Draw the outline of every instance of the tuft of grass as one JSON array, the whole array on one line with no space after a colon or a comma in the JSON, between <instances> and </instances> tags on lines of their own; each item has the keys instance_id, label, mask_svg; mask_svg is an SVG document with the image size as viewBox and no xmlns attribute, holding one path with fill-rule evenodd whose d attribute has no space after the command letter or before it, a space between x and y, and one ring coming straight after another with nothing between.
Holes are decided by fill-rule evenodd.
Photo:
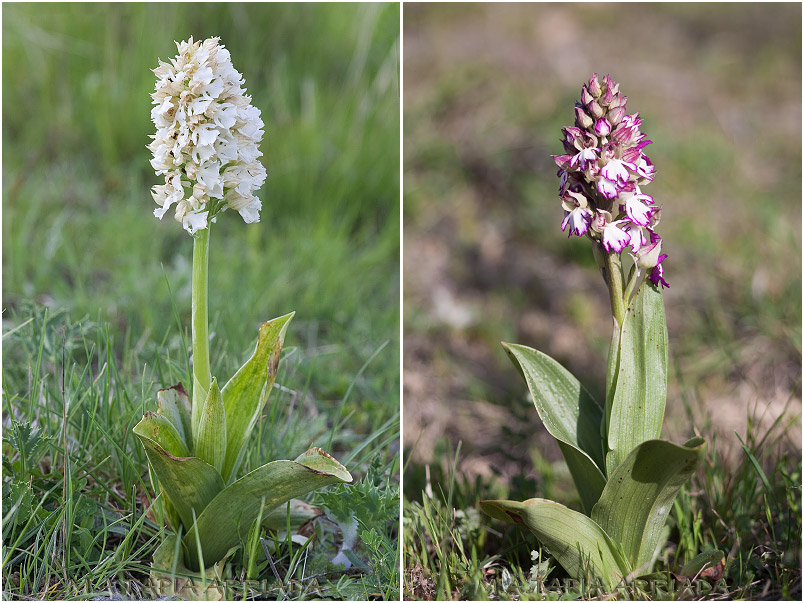
<instances>
[{"instance_id":1,"label":"tuft of grass","mask_svg":"<svg viewBox=\"0 0 804 603\"><path fill-rule=\"evenodd\" d=\"M150 391L145 382L138 384L130 375L132 358L115 359L110 332L92 321L71 322L66 312L51 312L45 308L31 307L32 319L4 338L4 391L3 490L4 596L57 599L107 591L110 580L116 586L128 579L140 584L147 574L146 556L159 540L162 519L155 516L149 485L143 474L144 452L134 445L130 432Z\"/></svg>"}]
</instances>

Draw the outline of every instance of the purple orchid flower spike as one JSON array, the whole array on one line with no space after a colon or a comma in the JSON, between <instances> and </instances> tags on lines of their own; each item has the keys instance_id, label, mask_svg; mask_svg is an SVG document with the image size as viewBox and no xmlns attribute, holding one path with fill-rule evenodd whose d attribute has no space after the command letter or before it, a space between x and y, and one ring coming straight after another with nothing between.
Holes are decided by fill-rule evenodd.
<instances>
[{"instance_id":1,"label":"purple orchid flower spike","mask_svg":"<svg viewBox=\"0 0 804 603\"><path fill-rule=\"evenodd\" d=\"M643 121L638 113L626 113L627 97L620 93L618 84L608 74L603 77L594 74L582 88L580 99L575 106L575 123L562 129L565 154L553 156L559 168L560 194L565 215L560 228L571 236L589 236L598 247L596 254L611 292L614 313L620 323L628 297L625 292L633 293L646 278L656 286L668 287L661 263L666 256L662 256L648 271L636 267L645 247L655 248L662 241L654 229L658 222L661 210L652 197L640 189L654 180L656 168L644 151L651 142L641 130ZM625 285L620 255L625 251L634 259L635 267Z\"/></svg>"},{"instance_id":2,"label":"purple orchid flower spike","mask_svg":"<svg viewBox=\"0 0 804 603\"><path fill-rule=\"evenodd\" d=\"M668 338L662 287L667 287L662 240L656 231L662 208L641 188L653 180L656 168L643 151L652 142L640 131L642 120L637 113L626 114L626 99L612 77L594 74L583 88L575 109L575 124L563 128L563 154L553 156L558 168L559 195L564 213L561 230L591 240L595 257L610 293L613 320L606 374L605 404L596 404L575 376L549 355L524 345L502 343L525 380L545 429L558 440L579 494L583 513L541 497L522 502L507 500L480 501L481 507L490 517L529 528L573 579L598 581L616 596L635 578L650 576L659 551L664 550L666 518L679 491L705 457L705 441L695 437L681 446L660 439L667 395ZM623 257L634 260L629 272L623 270ZM711 559L709 551L696 558ZM722 561L723 551L712 551Z\"/></svg>"}]
</instances>

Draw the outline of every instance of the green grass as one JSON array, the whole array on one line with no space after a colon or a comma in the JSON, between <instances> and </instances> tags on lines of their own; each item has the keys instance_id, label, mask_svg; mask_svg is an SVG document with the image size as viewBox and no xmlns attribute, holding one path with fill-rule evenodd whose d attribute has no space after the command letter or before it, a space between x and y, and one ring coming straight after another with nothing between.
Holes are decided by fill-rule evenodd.
<instances>
[{"instance_id":1,"label":"green grass","mask_svg":"<svg viewBox=\"0 0 804 603\"><path fill-rule=\"evenodd\" d=\"M732 462L720 449L722 441L715 433L705 434L712 444L705 463L677 498L669 519L670 538L659 556L656 572L631 583L614 596L642 600L734 599L795 600L801 596L801 457L790 453L785 437L786 422L782 419L764 433L750 425L741 456ZM534 483L520 483L508 488L476 480L471 482L455 470L460 453L459 444L449 470L410 468L405 472L404 548L406 555L405 598L421 600L559 600L610 597L601 586L570 580L531 534L522 528L491 521L478 510L477 501L502 497L520 501L533 496ZM677 575L683 565L697 555L716 548L726 555L725 571L718 580L688 580ZM577 495L563 493L554 482L568 479L566 467L551 468L540 467L539 495L579 508Z\"/></svg>"},{"instance_id":2,"label":"green grass","mask_svg":"<svg viewBox=\"0 0 804 603\"><path fill-rule=\"evenodd\" d=\"M149 69L175 54L174 40L220 35L267 125L262 149L269 179L258 193L264 203L260 224L245 225L234 212L222 215L211 236L209 297L212 371L221 380L231 375L252 350L260 322L295 310L276 385L252 441L243 472L274 458L291 458L315 444L326 448L347 465L361 487L341 494L355 503L357 521L364 519L359 497L377 490L391 509L354 547L355 563L347 572L327 564L340 547L341 529L330 520L315 521L315 539L303 550L295 543L275 543L271 566L265 556L234 559L228 596L355 599L395 597L398 588L397 537L393 499L398 484L399 348L398 5L108 4L3 6L3 500L3 598L71 599L97 596L152 597L147 578L151 555L161 540L164 522L154 501L144 452L130 431L145 410L154 408L157 388L188 382L191 240L172 219L155 220L149 188L158 181L148 163L150 96L155 82ZM239 570L250 566L249 582Z\"/></svg>"}]
</instances>

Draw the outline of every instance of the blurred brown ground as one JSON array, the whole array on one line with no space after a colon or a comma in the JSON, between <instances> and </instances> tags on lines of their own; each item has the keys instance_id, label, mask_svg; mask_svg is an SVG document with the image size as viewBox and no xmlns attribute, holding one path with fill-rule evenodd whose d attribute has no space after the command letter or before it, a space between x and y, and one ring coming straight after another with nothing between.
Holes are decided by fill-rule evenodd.
<instances>
[{"instance_id":1,"label":"blurred brown ground","mask_svg":"<svg viewBox=\"0 0 804 603\"><path fill-rule=\"evenodd\" d=\"M462 441L461 468L467 475L510 477L532 470L534 455L557 461L561 456L526 397L526 388L500 348L500 339L537 347L562 362L595 393L601 396L611 319L605 287L594 266L588 241L568 240L558 228L563 215L557 197L556 168L549 155L561 153L560 127L573 121L573 103L591 72L610 73L628 97L628 113L638 111L645 121L642 129L654 143L646 149L659 173L647 190L665 209L659 231L665 240L666 274L672 288L665 291L672 364L664 437L680 442L693 434L692 424L710 438L717 432L718 449L734 452L751 413L765 428L785 410L786 446L801 449L801 6L797 4L540 4L405 4L404 9L404 441L414 463L444 463L447 449Z\"/></svg>"}]
</instances>

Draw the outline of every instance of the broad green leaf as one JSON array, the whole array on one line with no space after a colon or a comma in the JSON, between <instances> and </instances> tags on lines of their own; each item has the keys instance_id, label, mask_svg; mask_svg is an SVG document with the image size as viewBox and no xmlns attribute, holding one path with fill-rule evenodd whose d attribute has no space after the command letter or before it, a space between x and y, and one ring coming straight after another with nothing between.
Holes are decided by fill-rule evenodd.
<instances>
[{"instance_id":1,"label":"broad green leaf","mask_svg":"<svg viewBox=\"0 0 804 603\"><path fill-rule=\"evenodd\" d=\"M134 429L134 433L142 438L144 437L148 438L160 446L168 453L174 456L181 457L189 456L189 450L184 440L181 436L176 427L167 417L153 412L148 411Z\"/></svg>"},{"instance_id":2,"label":"broad green leaf","mask_svg":"<svg viewBox=\"0 0 804 603\"><path fill-rule=\"evenodd\" d=\"M191 419L191 407L188 393L182 384L180 383L169 388L159 390L157 394L158 409L157 414L164 416L172 422L179 434L186 444L188 449L192 453L193 449Z\"/></svg>"},{"instance_id":3,"label":"broad green leaf","mask_svg":"<svg viewBox=\"0 0 804 603\"><path fill-rule=\"evenodd\" d=\"M301 464L312 470L333 475L343 482L347 483L352 481L352 475L337 460L322 449L314 446L297 457L294 462Z\"/></svg>"},{"instance_id":4,"label":"broad green leaf","mask_svg":"<svg viewBox=\"0 0 804 603\"><path fill-rule=\"evenodd\" d=\"M504 500L480 501L481 509L493 518L525 526L531 530L552 555L572 577L579 579L590 575L590 571L611 590L629 573L629 569L619 553L616 546L602 528L589 517L550 500L536 498L521 502Z\"/></svg>"},{"instance_id":5,"label":"broad green leaf","mask_svg":"<svg viewBox=\"0 0 804 603\"><path fill-rule=\"evenodd\" d=\"M284 504L289 500L325 486L340 482L350 482L352 478L348 471L334 459L319 449L314 448L300 457L301 462L281 460L268 463L237 480L215 497L197 518L197 522L184 538L188 556L186 560L190 568L198 568L199 562L195 544L197 532L203 554L205 564L216 563L233 546L245 539L252 524L258 516L263 498L265 512Z\"/></svg>"},{"instance_id":6,"label":"broad green leaf","mask_svg":"<svg viewBox=\"0 0 804 603\"><path fill-rule=\"evenodd\" d=\"M627 310L620 337L616 387L611 405L608 427L608 453L606 459L607 474L611 476L615 469L632 450L642 442L660 438L666 399L667 380L668 338L662 294L653 283L645 282L640 288Z\"/></svg>"},{"instance_id":7,"label":"broad green leaf","mask_svg":"<svg viewBox=\"0 0 804 603\"><path fill-rule=\"evenodd\" d=\"M289 501L289 505L285 504L276 507L272 510L264 513L262 521L262 526L268 529L278 532L285 531L289 522L292 531L295 531L308 522L325 514L321 508L310 504L303 500L294 498Z\"/></svg>"},{"instance_id":8,"label":"broad green leaf","mask_svg":"<svg viewBox=\"0 0 804 603\"><path fill-rule=\"evenodd\" d=\"M213 378L202 410L198 428L198 439L195 445L195 453L197 457L211 465L221 473L226 455L227 441L227 424L222 396L216 380Z\"/></svg>"},{"instance_id":9,"label":"broad green leaf","mask_svg":"<svg viewBox=\"0 0 804 603\"><path fill-rule=\"evenodd\" d=\"M556 361L544 354L526 346L502 343L504 348L526 381L540 418L551 435L557 439L581 498L584 507L588 513L596 502L605 485L603 447L601 436L602 409L575 377Z\"/></svg>"},{"instance_id":10,"label":"broad green leaf","mask_svg":"<svg viewBox=\"0 0 804 603\"><path fill-rule=\"evenodd\" d=\"M226 384L222 391L227 427L227 449L222 475L227 484L234 480L245 451L245 446L263 407L272 389L287 328L295 313L294 312L264 323L260 327L256 349L249 359Z\"/></svg>"},{"instance_id":11,"label":"broad green leaf","mask_svg":"<svg viewBox=\"0 0 804 603\"><path fill-rule=\"evenodd\" d=\"M159 489L162 494L161 501L164 514L166 520L169 528L174 531L178 530L181 523L181 519L178 514L175 507L165 492L160 483Z\"/></svg>"},{"instance_id":12,"label":"broad green leaf","mask_svg":"<svg viewBox=\"0 0 804 603\"><path fill-rule=\"evenodd\" d=\"M701 438L694 438L683 446L660 440L649 440L637 446L614 471L591 515L613 540L620 543L631 566L641 574L649 571L656 550L659 545L666 519L681 486L686 483L704 457L706 445Z\"/></svg>"},{"instance_id":13,"label":"broad green leaf","mask_svg":"<svg viewBox=\"0 0 804 603\"><path fill-rule=\"evenodd\" d=\"M165 419L149 412L134 428L134 432L139 438L144 447L151 466L159 481L159 484L173 505L186 529L193 525L193 508L198 516L210 501L224 489L224 483L216 469L200 459L193 457L179 457L168 452L154 437L158 437L159 427L153 418Z\"/></svg>"}]
</instances>

